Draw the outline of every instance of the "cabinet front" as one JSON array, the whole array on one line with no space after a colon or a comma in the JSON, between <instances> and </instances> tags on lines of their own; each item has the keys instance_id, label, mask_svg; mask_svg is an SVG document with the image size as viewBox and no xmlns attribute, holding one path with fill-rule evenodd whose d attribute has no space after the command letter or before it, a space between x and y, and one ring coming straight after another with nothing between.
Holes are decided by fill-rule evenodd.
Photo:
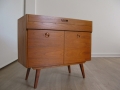
<instances>
[{"instance_id":1,"label":"cabinet front","mask_svg":"<svg viewBox=\"0 0 120 90\"><path fill-rule=\"evenodd\" d=\"M27 47L28 53L28 59L29 65L27 66L32 67L42 67L46 66L59 65L63 64L63 57L64 41L64 31L60 31L44 30L28 30L28 49Z\"/></svg>"},{"instance_id":2,"label":"cabinet front","mask_svg":"<svg viewBox=\"0 0 120 90\"><path fill-rule=\"evenodd\" d=\"M81 63L87 61L85 60L90 60L91 58L91 33L87 32L74 32L66 31L65 34L65 51L64 60L64 64L75 63Z\"/></svg>"}]
</instances>

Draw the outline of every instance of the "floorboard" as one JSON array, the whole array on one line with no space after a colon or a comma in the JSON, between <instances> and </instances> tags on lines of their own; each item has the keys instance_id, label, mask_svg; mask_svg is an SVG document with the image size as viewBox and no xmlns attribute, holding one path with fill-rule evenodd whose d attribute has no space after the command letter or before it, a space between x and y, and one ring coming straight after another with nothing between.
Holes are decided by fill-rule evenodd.
<instances>
[{"instance_id":1,"label":"floorboard","mask_svg":"<svg viewBox=\"0 0 120 90\"><path fill-rule=\"evenodd\" d=\"M40 76L37 89L35 90L120 90L120 58L101 58L95 57L97 58L92 58L92 60L85 63L84 66L84 68L86 77L84 80L82 77L81 71L79 65L72 65L71 68L71 73L68 72L68 67L66 66L50 68L42 69L40 73ZM0 90L34 90L34 86L35 70L31 69L27 82L25 79L26 69L20 64L17 61L5 67L0 70Z\"/></svg>"}]
</instances>

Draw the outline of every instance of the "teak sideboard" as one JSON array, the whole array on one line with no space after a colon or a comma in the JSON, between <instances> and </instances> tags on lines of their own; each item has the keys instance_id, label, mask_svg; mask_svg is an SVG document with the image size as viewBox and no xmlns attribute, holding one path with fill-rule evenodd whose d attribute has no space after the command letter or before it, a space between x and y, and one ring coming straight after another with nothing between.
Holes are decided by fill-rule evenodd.
<instances>
[{"instance_id":1,"label":"teak sideboard","mask_svg":"<svg viewBox=\"0 0 120 90\"><path fill-rule=\"evenodd\" d=\"M18 60L21 64L27 68L26 78L25 78L27 81L29 74L31 68L32 68L36 70L35 80L34 84L34 88L37 88L38 81L40 73L40 71L42 68L58 66L68 66L68 70L70 74L71 72L71 70L70 65L77 64L79 64L84 79L85 77L85 76L83 64L84 63L87 61L91 60L91 41L92 25L92 21L82 20L66 18L56 17L47 16L39 15L35 15L27 14L19 19L18 20Z\"/></svg>"}]
</instances>

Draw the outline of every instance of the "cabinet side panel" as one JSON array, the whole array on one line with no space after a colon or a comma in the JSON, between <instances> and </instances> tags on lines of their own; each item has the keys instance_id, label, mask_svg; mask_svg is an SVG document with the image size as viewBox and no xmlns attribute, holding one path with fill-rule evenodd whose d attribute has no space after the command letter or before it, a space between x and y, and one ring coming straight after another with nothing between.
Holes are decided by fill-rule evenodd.
<instances>
[{"instance_id":1,"label":"cabinet side panel","mask_svg":"<svg viewBox=\"0 0 120 90\"><path fill-rule=\"evenodd\" d=\"M27 67L27 65L26 61L27 63L26 59L27 61L26 55L27 57L27 51L26 53L27 49L26 51L27 45L27 41L26 43L27 39L26 41L27 37L26 39L27 35L26 26L26 17L28 16L23 16L22 18L18 19L18 62L22 64L23 66Z\"/></svg>"}]
</instances>

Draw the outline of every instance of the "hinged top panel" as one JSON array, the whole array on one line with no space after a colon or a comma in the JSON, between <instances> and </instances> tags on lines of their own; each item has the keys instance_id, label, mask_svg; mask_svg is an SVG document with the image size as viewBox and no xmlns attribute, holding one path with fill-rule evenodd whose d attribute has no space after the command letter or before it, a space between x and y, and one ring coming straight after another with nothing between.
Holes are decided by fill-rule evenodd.
<instances>
[{"instance_id":1,"label":"hinged top panel","mask_svg":"<svg viewBox=\"0 0 120 90\"><path fill-rule=\"evenodd\" d=\"M35 29L33 30L38 29L47 29L51 30L49 29L56 30L63 30L78 31L85 31L92 32L92 21L83 20L75 19L68 18L56 17L49 16L39 15L35 15L27 14L26 16L27 18L26 23L27 29Z\"/></svg>"}]
</instances>

